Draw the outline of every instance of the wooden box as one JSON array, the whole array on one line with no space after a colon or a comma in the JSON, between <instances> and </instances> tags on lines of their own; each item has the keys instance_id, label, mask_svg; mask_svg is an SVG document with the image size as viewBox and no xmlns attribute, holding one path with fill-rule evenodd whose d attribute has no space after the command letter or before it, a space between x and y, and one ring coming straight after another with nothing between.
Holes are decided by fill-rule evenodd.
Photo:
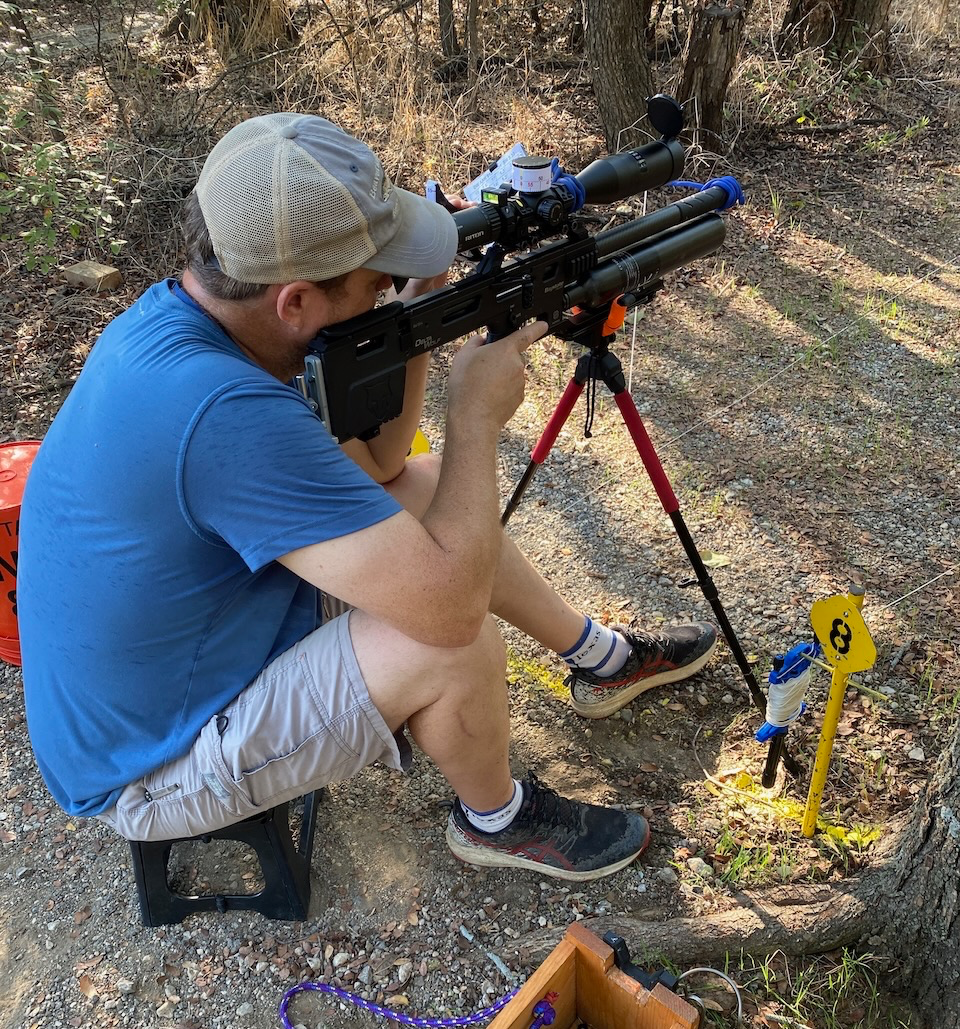
<instances>
[{"instance_id":1,"label":"wooden box","mask_svg":"<svg viewBox=\"0 0 960 1029\"><path fill-rule=\"evenodd\" d=\"M650 991L615 966L613 949L576 921L568 929L565 936L520 990L489 1025L488 1029L529 1029L536 1016L532 1013L534 1006L550 992L557 994L552 1004L557 1016L550 1029L575 1029L583 1023L591 1029L698 1029L699 1011L659 983Z\"/></svg>"}]
</instances>

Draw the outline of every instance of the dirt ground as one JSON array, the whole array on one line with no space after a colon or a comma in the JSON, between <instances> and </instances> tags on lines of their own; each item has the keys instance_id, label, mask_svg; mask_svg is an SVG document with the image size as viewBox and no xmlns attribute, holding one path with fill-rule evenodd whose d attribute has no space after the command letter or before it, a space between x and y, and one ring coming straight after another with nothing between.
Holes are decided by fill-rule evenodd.
<instances>
[{"instance_id":1,"label":"dirt ground","mask_svg":"<svg viewBox=\"0 0 960 1029\"><path fill-rule=\"evenodd\" d=\"M566 706L559 662L506 625L516 773L530 769L566 795L644 810L654 829L653 844L639 864L601 882L572 886L522 873L465 868L449 855L442 836L450 790L422 754L406 777L373 768L355 781L332 786L320 809L311 915L304 923L280 923L242 912L192 916L179 926L149 930L140 925L127 845L96 822L68 819L51 802L33 762L24 721L20 670L9 663L0 669L0 1013L3 1026L273 1026L282 991L304 977L338 984L413 1015L450 1018L484 1007L520 983L537 963L530 941L601 914L664 922L678 914L706 917L735 907L742 890L838 879L871 867L878 842L899 831L957 721L960 499L957 482L960 322L960 46L932 36L919 49L900 38L897 66L869 112L854 103L828 126L746 124L732 156L688 168L692 177L734 173L747 190L748 204L726 215L727 240L718 254L669 277L662 293L628 322L616 345L636 402L735 630L762 683L775 655L811 637L810 605L857 584L865 589L864 615L879 657L846 696L816 836L808 841L798 831L830 677L819 671L788 745L806 771L766 792L758 784L766 750L752 738L760 720L726 646L693 682L649 692L611 719L587 722ZM510 531L553 585L584 610L613 624L644 627L713 614L691 577L689 564L612 402L601 386L591 437L584 438L582 400L510 523ZM4 374L0 441L41 438L102 325L157 277L173 272L172 251L120 253L123 287L94 297L63 283L61 266L89 254L63 242L54 266L30 271L7 256L0 278L0 337ZM731 956L727 971L743 986L747 1025L921 1025L897 1002L897 978L879 935L857 950L817 958ZM502 437L502 490L507 499L579 356L550 338L531 353L527 399ZM253 857L231 847L176 849L175 873L186 888L257 883ZM293 1002L292 1021L305 1026L363 1026L374 1018L312 993ZM425 433L440 448L447 348L436 351ZM709 976L701 986L711 1024L732 1025L733 994ZM476 124L471 144L495 158L513 140ZM572 167L590 147L588 130L581 129ZM90 61L78 55L70 73L81 80ZM675 197L667 190L645 198L653 208ZM537 81L566 89L554 70ZM643 197L623 203L638 215Z\"/></svg>"}]
</instances>

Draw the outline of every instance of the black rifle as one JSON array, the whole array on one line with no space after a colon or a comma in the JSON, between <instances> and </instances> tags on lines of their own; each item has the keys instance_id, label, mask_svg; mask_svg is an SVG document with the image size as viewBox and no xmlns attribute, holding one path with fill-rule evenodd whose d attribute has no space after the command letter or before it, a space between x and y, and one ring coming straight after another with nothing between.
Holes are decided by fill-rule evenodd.
<instances>
[{"instance_id":1,"label":"black rifle","mask_svg":"<svg viewBox=\"0 0 960 1029\"><path fill-rule=\"evenodd\" d=\"M591 333L582 315L570 315L572 308L597 312L625 294L627 307L649 299L659 289L664 275L717 250L725 238L725 225L716 211L729 205L730 195L718 185L592 237L571 219L578 191L587 203L610 203L676 179L683 170L684 148L674 137L683 125L679 107L670 98L659 96L649 100L651 119L665 135L662 141L596 161L577 175L528 193L507 185L485 193L479 206L454 213L462 251L479 256L479 246L490 244L474 272L453 284L407 302L398 301L323 330L306 359L301 388L334 437L341 443L353 437L369 439L402 410L406 363L415 356L486 327L491 338L500 338L532 320L546 321L551 334L587 345ZM530 157L514 164L527 171L552 162ZM509 253L538 245L536 249L504 262ZM562 233L565 239L546 243Z\"/></svg>"},{"instance_id":2,"label":"black rifle","mask_svg":"<svg viewBox=\"0 0 960 1029\"><path fill-rule=\"evenodd\" d=\"M673 99L658 95L647 102L651 122L663 135L663 140L594 162L575 177L561 176L553 183L553 161L530 157L514 162L514 183L484 193L479 206L454 213L461 249L479 258L478 268L463 280L408 302L396 302L323 330L306 360L301 388L336 440L374 437L382 424L402 413L407 360L487 326L490 338L500 338L531 320L543 320L553 335L579 343L587 348L502 517L505 525L585 386L600 379L610 388L666 513L671 519L705 598L710 604L757 708L764 714L767 704L679 509L679 505L626 386L620 362L607 348L623 310L652 299L666 274L719 249L725 237L725 225L717 211L732 206L734 192L718 184L613 229L590 237L570 217L582 203L609 203L666 183L682 173L685 152L678 140L683 114ZM762 783L772 787L781 758L793 776L802 771L779 735L770 742ZM530 247L536 249L503 263L509 253ZM545 242L561 233L567 237L559 242Z\"/></svg>"}]
</instances>

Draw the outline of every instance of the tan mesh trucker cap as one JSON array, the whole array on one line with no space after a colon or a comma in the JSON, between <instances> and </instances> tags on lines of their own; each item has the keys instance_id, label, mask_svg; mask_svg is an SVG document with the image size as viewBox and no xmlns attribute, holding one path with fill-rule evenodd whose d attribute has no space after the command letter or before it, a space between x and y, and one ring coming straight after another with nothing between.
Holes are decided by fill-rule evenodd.
<instances>
[{"instance_id":1,"label":"tan mesh trucker cap","mask_svg":"<svg viewBox=\"0 0 960 1029\"><path fill-rule=\"evenodd\" d=\"M376 155L364 144L320 116L278 113L251 118L234 127L216 144L204 164L195 190L221 271L239 282L263 284L326 280L361 267L403 277L430 277L448 269L457 249L458 232L451 214L438 204L392 185Z\"/></svg>"}]
</instances>

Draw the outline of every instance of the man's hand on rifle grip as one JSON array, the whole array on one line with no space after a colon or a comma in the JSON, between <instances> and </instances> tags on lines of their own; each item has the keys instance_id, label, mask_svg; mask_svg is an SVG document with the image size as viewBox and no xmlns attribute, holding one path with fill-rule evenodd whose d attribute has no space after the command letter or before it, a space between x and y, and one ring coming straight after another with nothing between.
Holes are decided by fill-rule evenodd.
<instances>
[{"instance_id":1,"label":"man's hand on rifle grip","mask_svg":"<svg viewBox=\"0 0 960 1029\"><path fill-rule=\"evenodd\" d=\"M484 336L476 335L468 337L458 353L450 372L448 400L449 413L453 417L465 416L495 421L498 428L502 427L512 416L523 399L525 384L525 351L548 331L547 322L537 321L525 326L487 346Z\"/></svg>"}]
</instances>

